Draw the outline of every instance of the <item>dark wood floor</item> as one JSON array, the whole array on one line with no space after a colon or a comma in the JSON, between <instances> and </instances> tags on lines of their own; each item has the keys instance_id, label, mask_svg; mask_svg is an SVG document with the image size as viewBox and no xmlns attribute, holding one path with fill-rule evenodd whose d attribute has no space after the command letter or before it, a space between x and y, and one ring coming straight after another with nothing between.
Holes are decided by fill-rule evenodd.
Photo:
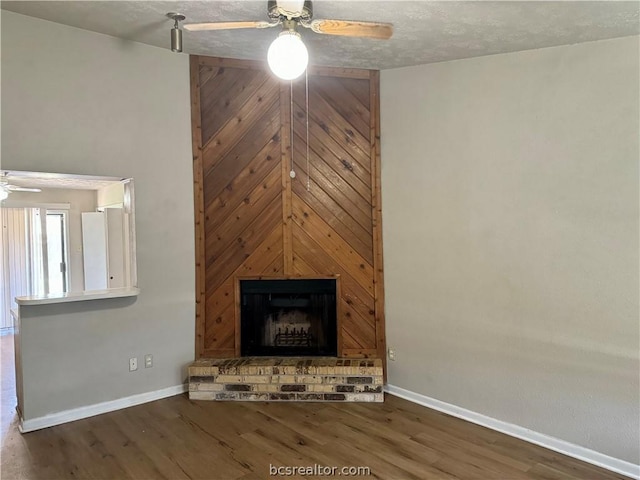
<instances>
[{"instance_id":1,"label":"dark wood floor","mask_svg":"<svg viewBox=\"0 0 640 480\"><path fill-rule=\"evenodd\" d=\"M17 431L11 376L6 367L12 364L12 337L2 337L2 443L0 476L3 480L14 479L244 479L278 478L269 474L269 466L361 466L370 468L371 475L357 478L404 479L620 479L624 477L516 439L387 395L385 404L269 403L234 403L192 402L182 395L23 435Z\"/></svg>"}]
</instances>

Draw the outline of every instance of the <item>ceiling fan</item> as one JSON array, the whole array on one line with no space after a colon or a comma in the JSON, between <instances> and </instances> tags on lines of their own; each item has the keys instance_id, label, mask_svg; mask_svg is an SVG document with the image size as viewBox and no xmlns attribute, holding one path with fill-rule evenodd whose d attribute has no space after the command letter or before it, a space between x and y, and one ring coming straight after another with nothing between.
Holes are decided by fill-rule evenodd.
<instances>
[{"instance_id":1,"label":"ceiling fan","mask_svg":"<svg viewBox=\"0 0 640 480\"><path fill-rule=\"evenodd\" d=\"M28 192L37 193L42 191L38 188L34 188L24 187L20 186L9 183L7 172L3 172L0 176L0 201L6 199L10 193L15 192Z\"/></svg>"},{"instance_id":2,"label":"ceiling fan","mask_svg":"<svg viewBox=\"0 0 640 480\"><path fill-rule=\"evenodd\" d=\"M261 29L282 26L282 31L270 46L268 53L268 62L273 72L281 78L288 80L294 79L305 71L308 61L308 53L299 33L296 31L297 27L303 27L319 34L359 37L378 39L389 39L393 33L393 25L388 23L340 20L313 19L313 5L311 0L267 0L267 13L268 21L233 21L183 24L186 30L196 32L203 31L254 28ZM185 16L178 14L166 14L175 21L174 30L178 30L178 21L184 20ZM172 48L174 33L172 30Z\"/></svg>"}]
</instances>

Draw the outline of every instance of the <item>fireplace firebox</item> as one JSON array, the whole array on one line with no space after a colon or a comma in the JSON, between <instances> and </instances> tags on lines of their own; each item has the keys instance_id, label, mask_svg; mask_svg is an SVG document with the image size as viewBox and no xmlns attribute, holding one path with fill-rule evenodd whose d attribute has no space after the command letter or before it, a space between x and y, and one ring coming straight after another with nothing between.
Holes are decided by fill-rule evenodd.
<instances>
[{"instance_id":1,"label":"fireplace firebox","mask_svg":"<svg viewBox=\"0 0 640 480\"><path fill-rule=\"evenodd\" d=\"M337 356L337 322L336 279L260 279L258 280L240 280L241 356Z\"/></svg>"}]
</instances>

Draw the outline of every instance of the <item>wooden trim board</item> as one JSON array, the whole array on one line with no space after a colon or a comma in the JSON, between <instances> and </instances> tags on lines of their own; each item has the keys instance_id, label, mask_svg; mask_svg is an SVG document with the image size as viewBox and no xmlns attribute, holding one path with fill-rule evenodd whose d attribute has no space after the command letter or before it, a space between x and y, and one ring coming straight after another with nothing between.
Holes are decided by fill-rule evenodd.
<instances>
[{"instance_id":1,"label":"wooden trim board","mask_svg":"<svg viewBox=\"0 0 640 480\"><path fill-rule=\"evenodd\" d=\"M195 321L195 355L197 359L202 355L204 348L205 310L205 234L204 225L205 221L202 149L200 99L199 71L200 57L191 55L190 60L192 138L194 184L195 252L195 290L196 294L195 305L196 316Z\"/></svg>"}]
</instances>

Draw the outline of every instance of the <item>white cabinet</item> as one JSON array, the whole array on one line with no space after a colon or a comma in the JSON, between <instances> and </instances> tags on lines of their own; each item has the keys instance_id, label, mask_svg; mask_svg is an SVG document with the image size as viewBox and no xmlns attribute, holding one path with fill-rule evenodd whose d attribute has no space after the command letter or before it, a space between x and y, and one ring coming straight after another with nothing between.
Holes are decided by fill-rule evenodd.
<instances>
[{"instance_id":1,"label":"white cabinet","mask_svg":"<svg viewBox=\"0 0 640 480\"><path fill-rule=\"evenodd\" d=\"M129 245L127 232L128 220L128 215L124 213L123 209L115 208L107 208L102 212L82 212L83 259L84 266L85 290L100 290L110 288L130 287L130 276L126 264L129 260Z\"/></svg>"}]
</instances>

